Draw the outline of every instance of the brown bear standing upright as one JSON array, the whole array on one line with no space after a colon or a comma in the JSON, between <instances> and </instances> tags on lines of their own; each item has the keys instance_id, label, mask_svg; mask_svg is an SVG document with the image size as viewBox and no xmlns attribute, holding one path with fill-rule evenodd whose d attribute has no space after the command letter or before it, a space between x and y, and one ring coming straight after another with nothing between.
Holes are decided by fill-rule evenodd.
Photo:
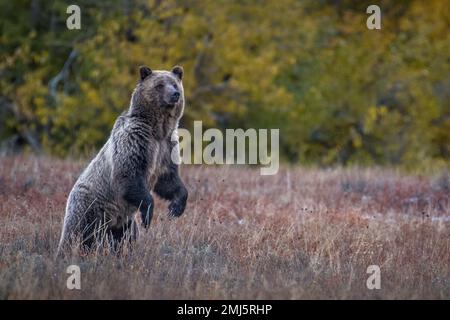
<instances>
[{"instance_id":1,"label":"brown bear standing upright","mask_svg":"<svg viewBox=\"0 0 450 320\"><path fill-rule=\"evenodd\" d=\"M139 210L143 226L148 228L153 214L153 201L151 190L164 199L170 200L169 215L180 216L185 209L188 193L179 176L177 161L173 161L171 154L178 155L177 127L184 108L184 98L182 82L183 69L177 66L171 71L153 71L144 65L140 70L140 80L132 95L130 106L116 121L108 140L78 179L69 195L59 249L69 246L74 240L79 239L85 248L91 248L94 243L100 243L105 239L112 239L115 244L120 243L127 235L135 239L137 235L137 227L134 221L134 214Z\"/></svg>"}]
</instances>

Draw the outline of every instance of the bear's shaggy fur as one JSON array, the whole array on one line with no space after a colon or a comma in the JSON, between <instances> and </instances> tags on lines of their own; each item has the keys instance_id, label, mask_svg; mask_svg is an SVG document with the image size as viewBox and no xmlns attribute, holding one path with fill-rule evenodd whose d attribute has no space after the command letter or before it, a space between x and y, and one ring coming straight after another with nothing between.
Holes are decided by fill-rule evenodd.
<instances>
[{"instance_id":1,"label":"bear's shaggy fur","mask_svg":"<svg viewBox=\"0 0 450 320\"><path fill-rule=\"evenodd\" d=\"M153 204L152 191L164 199L170 201L168 213L172 216L180 216L185 209L188 193L179 176L178 165L171 159L171 154L178 155L178 147L177 126L184 109L184 98L182 82L183 69L177 66L171 71L153 71L145 66L140 68L140 80L132 95L130 107L119 116L106 143L77 180L68 198L59 249L68 246L76 239L81 240L84 248L89 248L105 239L111 239L114 244L120 243L127 236L131 239L136 239L138 229L133 215L139 210L143 227L147 228L152 218Z\"/></svg>"}]
</instances>

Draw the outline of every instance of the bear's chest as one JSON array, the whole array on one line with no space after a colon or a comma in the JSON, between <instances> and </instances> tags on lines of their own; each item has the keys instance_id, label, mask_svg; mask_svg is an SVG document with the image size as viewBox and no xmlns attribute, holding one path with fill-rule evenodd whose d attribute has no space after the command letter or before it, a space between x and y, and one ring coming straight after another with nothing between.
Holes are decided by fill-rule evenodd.
<instances>
[{"instance_id":1,"label":"bear's chest","mask_svg":"<svg viewBox=\"0 0 450 320\"><path fill-rule=\"evenodd\" d=\"M149 190L153 189L158 179L158 177L165 173L167 170L169 164L171 149L170 151L169 144L165 141L157 142L153 143L149 149L149 164L147 172L147 182Z\"/></svg>"}]
</instances>

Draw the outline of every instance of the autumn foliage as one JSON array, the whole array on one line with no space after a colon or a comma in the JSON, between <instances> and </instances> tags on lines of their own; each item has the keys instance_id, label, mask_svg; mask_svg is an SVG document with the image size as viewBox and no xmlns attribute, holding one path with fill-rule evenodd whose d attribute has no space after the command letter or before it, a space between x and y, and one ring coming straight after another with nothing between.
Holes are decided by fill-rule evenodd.
<instances>
[{"instance_id":1,"label":"autumn foliage","mask_svg":"<svg viewBox=\"0 0 450 320\"><path fill-rule=\"evenodd\" d=\"M116 117L128 106L131 92L137 80L137 67L144 63L155 69L168 69L177 64L184 65L187 106L182 126L191 128L194 120L202 120L205 127L232 128L280 128L281 152L285 160L295 163L320 164L400 165L420 169L432 166L448 166L450 153L449 64L450 41L448 35L449 10L447 2L442 0L378 1L382 14L382 30L368 30L366 25L368 1L299 1L295 0L269 1L150 1L136 0L99 2L78 0L82 15L81 30L66 29L67 4L63 2L3 1L0 5L0 139L4 150L27 148L60 156L91 154L103 144Z\"/></svg>"}]
</instances>

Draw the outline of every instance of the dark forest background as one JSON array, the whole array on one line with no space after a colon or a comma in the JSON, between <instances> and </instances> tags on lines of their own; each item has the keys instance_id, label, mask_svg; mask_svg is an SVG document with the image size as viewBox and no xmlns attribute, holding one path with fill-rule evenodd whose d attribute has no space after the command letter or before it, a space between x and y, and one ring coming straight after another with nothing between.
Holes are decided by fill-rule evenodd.
<instances>
[{"instance_id":1,"label":"dark forest background","mask_svg":"<svg viewBox=\"0 0 450 320\"><path fill-rule=\"evenodd\" d=\"M447 0L377 1L316 0L230 1L150 1L132 0L110 1L22 1L0 1L0 149L4 152L30 151L62 157L90 155L104 143L115 119L128 105L131 93L138 79L138 65L145 64L155 69L168 69L179 63L185 70L184 86L187 103L182 126L191 128L194 120L202 120L204 128L280 128L280 150L284 161L309 165L391 165L409 168L448 167L450 162L450 39L449 34L450 12ZM368 30L366 7L371 4L380 5L382 12L382 30ZM67 30L67 8L72 3L81 7L81 30Z\"/></svg>"}]
</instances>

